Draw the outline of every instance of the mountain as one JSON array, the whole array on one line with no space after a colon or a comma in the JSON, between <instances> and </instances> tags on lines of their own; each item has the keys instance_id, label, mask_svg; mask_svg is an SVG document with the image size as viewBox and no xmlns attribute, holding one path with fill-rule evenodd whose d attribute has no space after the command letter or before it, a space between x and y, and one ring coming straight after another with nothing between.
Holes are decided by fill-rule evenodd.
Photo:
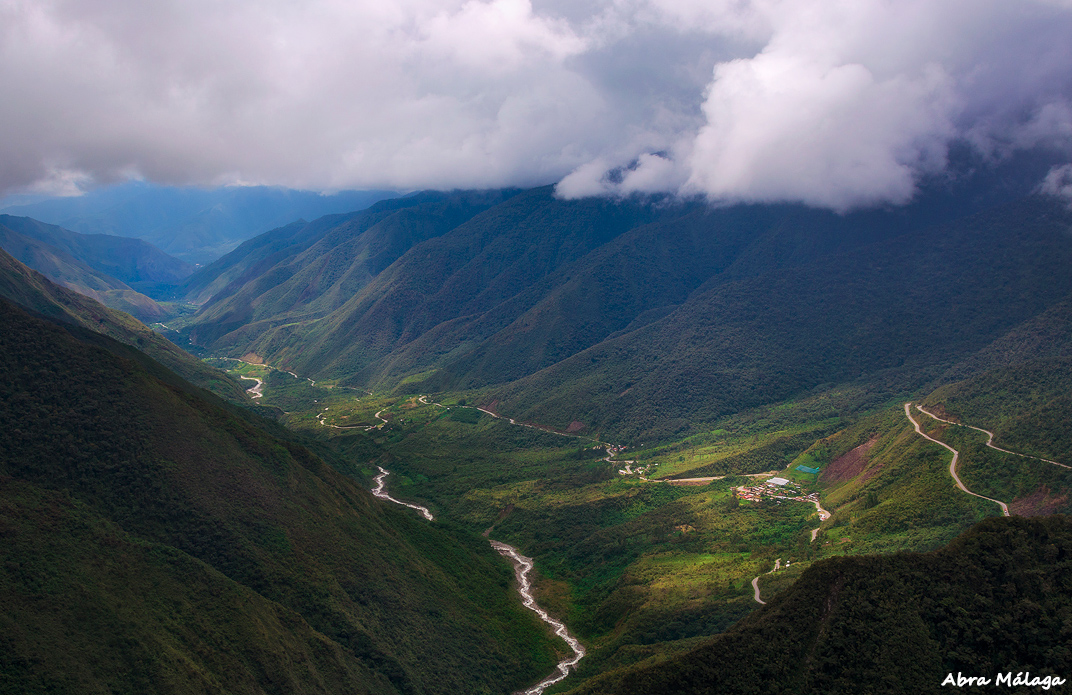
<instances>
[{"instance_id":1,"label":"mountain","mask_svg":"<svg viewBox=\"0 0 1072 695\"><path fill-rule=\"evenodd\" d=\"M510 590L511 570L483 540L384 504L280 428L205 394L135 349L81 327L38 319L0 298L0 355L9 376L0 385L0 552L0 687L6 692L413 693L506 692L538 679L554 665L546 636Z\"/></svg>"},{"instance_id":2,"label":"mountain","mask_svg":"<svg viewBox=\"0 0 1072 695\"><path fill-rule=\"evenodd\" d=\"M1069 451L1072 210L1043 195L927 195L905 208L838 215L791 205L710 206L659 197L566 201L540 190L427 192L273 229L169 287L173 297L201 305L181 333L207 350L300 372L268 371L265 397L301 435L214 401L134 352L76 328L52 326L79 343L63 353L28 329L9 346L12 376L1 445L15 452L6 464L21 556L40 546L93 582L76 579L59 560L11 579L12 624L58 625L71 621L63 603L51 623L21 598L51 576L60 595L92 585L92 606L135 603L130 642L156 642L236 690L230 672L296 692L307 686L391 692L506 692L550 670L551 652L503 594L511 579L476 535L486 529L534 558L537 599L584 641L588 654L562 689L584 692L922 692L938 689L945 669L1064 668L1068 523L1064 518L990 520L944 550L918 556L892 552L939 549L1006 502L1014 514L1042 516L1069 511L1072 475L1067 468L986 447L985 426L1014 451L1062 461ZM133 574L167 587L163 603L201 602L186 615L206 635L242 635L243 652L173 631L160 604L127 592L89 560L111 546ZM279 633L305 666L269 669L261 632L196 591L221 592L214 571L230 582L266 631ZM437 511L436 524L377 506L347 475L366 480L376 464L390 468L405 496ZM26 633L15 633L9 670L23 680L56 669ZM614 461L587 440L545 430L630 444ZM180 593L175 574L192 575L186 556L210 569ZM957 473L975 497L953 483L950 452L931 437L958 450ZM921 430L905 415L909 399L944 420L918 414ZM102 640L103 631L80 633L70 651ZM154 565L136 553L140 543L169 560ZM143 657L120 644L97 658ZM98 348L132 364L122 377ZM112 626L114 614L101 610L86 624ZM63 533L47 538L51 508ZM24 278L11 294L35 297ZM55 313L67 306L53 296L42 303Z\"/></svg>"},{"instance_id":3,"label":"mountain","mask_svg":"<svg viewBox=\"0 0 1072 695\"><path fill-rule=\"evenodd\" d=\"M169 314L166 310L150 297L135 291L123 282L97 271L65 251L48 244L15 232L6 227L0 226L0 247L19 261L45 275L59 284L113 308L131 314L146 322L159 321Z\"/></svg>"},{"instance_id":4,"label":"mountain","mask_svg":"<svg viewBox=\"0 0 1072 695\"><path fill-rule=\"evenodd\" d=\"M403 208L385 217L329 218L310 226L282 228L233 252L224 265L203 269L189 298L215 292L189 324L187 335L212 352L237 356L252 353L272 364L309 375L387 392L479 390L484 403L516 419L632 439L673 436L741 409L777 402L833 383L871 383L878 399L920 388L1023 321L1046 311L1072 293L1072 279L1064 270L1072 257L1072 245L1063 230L1072 220L1062 203L1037 194L994 205L971 196L925 197L909 208L840 215L789 205L710 208L696 203L650 199L561 201L546 187L517 193L457 219L442 216L431 233L437 209ZM402 242L379 263L370 263L368 250L389 232ZM470 194L454 193L444 198L462 206Z\"/></svg>"},{"instance_id":5,"label":"mountain","mask_svg":"<svg viewBox=\"0 0 1072 695\"><path fill-rule=\"evenodd\" d=\"M983 348L1029 317L1040 314L1066 298L1072 290L1072 277L1064 270L1072 259L1072 241L1066 233L1072 214L1060 201L1032 196L940 227L923 228L818 259L814 262L707 285L663 319L601 343L511 385L491 391L505 413L559 427L579 419L597 431L607 429L636 437L683 431L690 423L709 421L746 408L788 399L825 384L855 382L879 383L888 394L918 390L956 362ZM577 403L592 404L581 413Z\"/></svg>"},{"instance_id":6,"label":"mountain","mask_svg":"<svg viewBox=\"0 0 1072 695\"><path fill-rule=\"evenodd\" d=\"M28 310L51 319L101 333L121 343L137 348L189 381L235 403L248 403L244 387L224 373L210 367L125 313L107 307L80 292L75 292L55 284L41 274L27 267L0 249L0 296Z\"/></svg>"},{"instance_id":7,"label":"mountain","mask_svg":"<svg viewBox=\"0 0 1072 695\"><path fill-rule=\"evenodd\" d=\"M194 266L169 255L143 240L96 233L79 233L27 217L18 217L0 214L0 225L25 236L32 238L68 253L95 270L127 284L137 290L159 284L174 284L194 271Z\"/></svg>"},{"instance_id":8,"label":"mountain","mask_svg":"<svg viewBox=\"0 0 1072 695\"><path fill-rule=\"evenodd\" d=\"M379 200L397 196L390 191L345 191L330 195L279 188L253 186L206 189L158 186L142 182L127 183L95 190L78 197L54 199L4 208L2 212L28 216L86 234L100 234L140 238L189 263L207 263L230 251L243 241L257 234L301 218L309 219L361 209Z\"/></svg>"},{"instance_id":9,"label":"mountain","mask_svg":"<svg viewBox=\"0 0 1072 695\"><path fill-rule=\"evenodd\" d=\"M22 262L68 288L89 296L115 309L129 313L147 322L159 321L171 313L141 291L155 294L157 287L171 285L193 272L194 267L167 255L144 241L113 236L80 234L29 218L0 215L0 246Z\"/></svg>"},{"instance_id":10,"label":"mountain","mask_svg":"<svg viewBox=\"0 0 1072 695\"><path fill-rule=\"evenodd\" d=\"M382 202L360 212L323 218L311 224L295 223L253 239L188 279L181 288L189 301L205 301L197 335L222 335L228 326L258 321L262 317L322 315L336 308L416 243L443 233L511 195L510 191L458 194L429 193Z\"/></svg>"},{"instance_id":11,"label":"mountain","mask_svg":"<svg viewBox=\"0 0 1072 695\"><path fill-rule=\"evenodd\" d=\"M809 567L797 582L733 628L685 654L660 663L612 673L569 692L578 694L613 693L617 695L775 693L941 693L948 674L988 678L992 687L998 675L1030 672L1028 679L1052 677L1067 679L1072 662L1068 649L1054 647L1068 642L1067 617L1072 607L1068 586L1072 576L1072 522L1065 516L1042 519L990 519L979 524L942 550L924 554L834 558Z\"/></svg>"}]
</instances>

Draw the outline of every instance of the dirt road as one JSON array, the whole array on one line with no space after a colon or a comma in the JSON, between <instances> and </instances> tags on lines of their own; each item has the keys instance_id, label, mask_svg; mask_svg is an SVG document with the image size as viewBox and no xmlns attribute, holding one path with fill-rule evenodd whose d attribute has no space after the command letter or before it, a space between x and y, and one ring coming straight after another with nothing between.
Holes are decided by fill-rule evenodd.
<instances>
[{"instance_id":1,"label":"dirt road","mask_svg":"<svg viewBox=\"0 0 1072 695\"><path fill-rule=\"evenodd\" d=\"M911 403L905 403L905 414L913 425L917 434L947 449L953 453L953 457L950 463L949 471L957 486L964 492L970 495L993 502L999 505L1004 516L1010 516L1007 505L1003 502L970 491L963 483L956 472L956 466L959 456L959 452L950 446L922 432L920 425L912 416L911 411Z\"/></svg>"}]
</instances>

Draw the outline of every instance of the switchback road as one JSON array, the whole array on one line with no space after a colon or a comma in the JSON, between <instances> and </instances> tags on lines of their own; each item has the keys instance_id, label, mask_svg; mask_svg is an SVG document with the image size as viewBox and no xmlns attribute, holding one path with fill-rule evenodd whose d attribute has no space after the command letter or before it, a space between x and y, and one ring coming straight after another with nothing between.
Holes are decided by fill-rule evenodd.
<instances>
[{"instance_id":1,"label":"switchback road","mask_svg":"<svg viewBox=\"0 0 1072 695\"><path fill-rule=\"evenodd\" d=\"M912 403L904 403L905 414L913 425L917 434L947 449L953 453L953 457L950 464L949 471L957 486L964 492L970 495L993 502L999 505L1004 516L1010 516L1007 505L1003 502L972 492L963 484L956 472L956 466L959 456L959 452L950 446L922 432L920 425L912 416L910 407Z\"/></svg>"},{"instance_id":2,"label":"switchback road","mask_svg":"<svg viewBox=\"0 0 1072 695\"><path fill-rule=\"evenodd\" d=\"M943 419L925 410L920 406L916 404L916 409L920 412L925 414L938 421L957 426L966 427L984 433L989 437L986 446L1001 452L1025 458L1029 458L1051 464L1068 469L1072 467L1068 465L1051 460L1015 452L998 447L993 444L994 435L991 431L981 428L969 425L958 423Z\"/></svg>"}]
</instances>

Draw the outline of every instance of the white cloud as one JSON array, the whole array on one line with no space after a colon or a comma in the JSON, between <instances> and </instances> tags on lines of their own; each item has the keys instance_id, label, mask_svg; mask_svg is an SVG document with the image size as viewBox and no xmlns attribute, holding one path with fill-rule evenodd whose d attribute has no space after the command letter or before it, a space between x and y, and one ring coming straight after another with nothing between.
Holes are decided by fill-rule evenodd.
<instances>
[{"instance_id":1,"label":"white cloud","mask_svg":"<svg viewBox=\"0 0 1072 695\"><path fill-rule=\"evenodd\" d=\"M932 65L917 75L895 75L882 80L863 64L806 61L772 52L754 58L720 65L703 109L709 121L698 134L690 161L692 173L689 188L719 199L764 200L795 199L839 209L881 201L906 202L913 193L915 173L921 170L944 166L944 144L954 133L949 112L956 101L943 70Z\"/></svg>"},{"instance_id":2,"label":"white cloud","mask_svg":"<svg viewBox=\"0 0 1072 695\"><path fill-rule=\"evenodd\" d=\"M720 200L800 200L837 209L910 198L920 174L942 168L950 141L962 138L995 158L1019 148L1072 144L1072 7L1065 1L930 0L431 0L0 0L0 162L0 191L50 186L70 192L92 180L100 182L137 176L168 183L269 183L309 188L380 187L400 188L529 185L558 181L561 195L601 195L684 190Z\"/></svg>"},{"instance_id":3,"label":"white cloud","mask_svg":"<svg viewBox=\"0 0 1072 695\"><path fill-rule=\"evenodd\" d=\"M767 35L763 47L754 53L715 64L702 106L704 120L691 143L672 147L673 157L690 172L684 188L670 176L662 188L702 194L716 201L799 201L840 210L880 203L910 200L921 176L943 169L951 142L969 142L987 157L1002 157L1015 150L1040 146L1068 148L1072 143L1072 25L1070 3L943 0L758 0L748 3L711 3L701 10L691 2L673 3L657 0L650 7L677 25L711 26L723 23L729 31L753 37ZM614 193L626 192L624 187L611 187Z\"/></svg>"},{"instance_id":4,"label":"white cloud","mask_svg":"<svg viewBox=\"0 0 1072 695\"><path fill-rule=\"evenodd\" d=\"M1065 164L1060 166L1056 166L1051 169L1040 186L1040 192L1046 194L1063 198L1072 205L1072 164Z\"/></svg>"},{"instance_id":5,"label":"white cloud","mask_svg":"<svg viewBox=\"0 0 1072 695\"><path fill-rule=\"evenodd\" d=\"M556 185L556 195L566 199L573 199L609 195L614 191L614 187L607 179L608 166L605 161L598 159L582 165L566 176Z\"/></svg>"}]
</instances>

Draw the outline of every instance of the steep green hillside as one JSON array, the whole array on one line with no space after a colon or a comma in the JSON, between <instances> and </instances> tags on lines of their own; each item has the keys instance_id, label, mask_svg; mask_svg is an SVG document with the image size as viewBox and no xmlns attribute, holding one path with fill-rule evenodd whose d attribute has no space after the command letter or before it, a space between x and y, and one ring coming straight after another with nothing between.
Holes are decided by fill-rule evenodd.
<instances>
[{"instance_id":1,"label":"steep green hillside","mask_svg":"<svg viewBox=\"0 0 1072 695\"><path fill-rule=\"evenodd\" d=\"M204 308L191 333L197 341L216 350L251 351L295 369L391 387L401 378L435 369L430 388L454 388L507 381L545 367L626 328L634 328L661 317L712 276L727 270L732 277L771 267L770 235L779 238L781 258L773 265L797 265L841 247L858 245L903 227L906 221L895 216L859 215L850 219L794 206L743 206L723 211L671 201L558 201L548 187L525 192L502 202L464 224L446 212L469 203L472 193L436 194L438 208L422 205L419 219L399 213L370 228L329 220L317 221L323 235L312 248L296 247L270 261L251 242L225 261L251 270L240 279L219 264L198 274L218 289L226 276L233 284ZM416 246L388 267L395 253L370 266L362 250L388 232ZM255 243L275 248L279 231ZM198 289L187 296L201 302L205 294ZM434 224L435 235L421 231Z\"/></svg>"},{"instance_id":2,"label":"steep green hillside","mask_svg":"<svg viewBox=\"0 0 1072 695\"><path fill-rule=\"evenodd\" d=\"M482 539L378 502L362 487L280 432L270 434L245 415L203 394L139 352L94 332L45 322L0 299L0 355L8 375L0 385L0 505L5 511L0 579L4 685L14 693L73 687L86 692L142 692L148 689L172 692L331 692L410 693L507 692L542 677L554 664L546 636L511 591L511 571Z\"/></svg>"},{"instance_id":3,"label":"steep green hillside","mask_svg":"<svg viewBox=\"0 0 1072 695\"><path fill-rule=\"evenodd\" d=\"M98 332L127 345L136 347L192 383L208 390L232 402L241 403L248 402L244 386L220 371L209 367L130 316L107 307L87 297L54 284L41 274L28 268L0 249L0 296L43 316Z\"/></svg>"},{"instance_id":4,"label":"steep green hillside","mask_svg":"<svg viewBox=\"0 0 1072 695\"><path fill-rule=\"evenodd\" d=\"M0 226L0 248L27 266L45 275L55 282L119 311L130 313L146 323L163 319L168 312L151 298L133 290L123 282L95 270L65 251L58 248Z\"/></svg>"},{"instance_id":5,"label":"steep green hillside","mask_svg":"<svg viewBox=\"0 0 1072 695\"><path fill-rule=\"evenodd\" d=\"M511 416L564 429L579 422L586 431L636 441L703 431L705 425L740 410L800 397L814 389L849 383L873 392L872 408L894 396L918 390L1026 320L1052 309L1072 291L1072 278L1063 270L1072 258L1072 246L1063 232L1071 213L1057 202L1036 195L936 227L931 222L955 216L932 201L901 210L839 215L792 206L740 206L718 209L677 201L559 201L546 189L534 189L497 201L484 194L479 212L468 193L447 194L397 210L408 198L352 216L287 228L253 241L199 276L189 296L214 295L186 330L195 342L215 353L238 357L253 353L271 364L307 375L382 392L405 393L481 389L483 402Z\"/></svg>"},{"instance_id":6,"label":"steep green hillside","mask_svg":"<svg viewBox=\"0 0 1072 695\"><path fill-rule=\"evenodd\" d=\"M12 230L65 251L97 271L117 279L139 290L158 284L168 284L177 282L194 271L195 266L168 255L144 240L103 234L82 234L26 217L0 215L0 224Z\"/></svg>"},{"instance_id":7,"label":"steep green hillside","mask_svg":"<svg viewBox=\"0 0 1072 695\"><path fill-rule=\"evenodd\" d=\"M0 534L5 540L0 578L0 691L7 693L77 692L82 693L260 693L273 684L283 693L374 692L384 688L383 678L352 658L343 648L309 626L298 613L266 598L174 547L133 537L65 492L56 492L7 477L0 478Z\"/></svg>"},{"instance_id":8,"label":"steep green hillside","mask_svg":"<svg viewBox=\"0 0 1072 695\"><path fill-rule=\"evenodd\" d=\"M320 219L308 225L292 225L254 239L192 278L186 290L189 300L203 299L208 292L213 292L198 317L191 337L201 344L242 341L244 334L257 336L272 327L300 320L317 318L339 307L415 243L443 234L478 213L510 196L510 192L495 191L453 195L430 193L380 203L363 212ZM223 337L237 328L241 335Z\"/></svg>"},{"instance_id":9,"label":"steep green hillside","mask_svg":"<svg viewBox=\"0 0 1072 695\"><path fill-rule=\"evenodd\" d=\"M1072 357L1072 298L1067 298L1046 310L1028 319L997 339L992 343L951 368L943 377L943 381L960 381L980 374L988 370L1013 366L1036 360L1052 358Z\"/></svg>"},{"instance_id":10,"label":"steep green hillside","mask_svg":"<svg viewBox=\"0 0 1072 695\"><path fill-rule=\"evenodd\" d=\"M795 584L731 630L688 653L662 663L614 673L571 692L579 693L614 693L620 695L766 693L947 693L941 685L949 673L994 679L998 674L1028 672L1034 677L1058 676L1067 679L1072 669L1072 655L1067 648L1072 603L1072 524L1066 516L1041 520L993 519L982 522L944 549L930 553L832 559L811 566ZM1010 692L1037 692L1038 686Z\"/></svg>"},{"instance_id":11,"label":"steep green hillside","mask_svg":"<svg viewBox=\"0 0 1072 695\"><path fill-rule=\"evenodd\" d=\"M924 400L925 407L936 406L935 410L945 418L993 431L996 445L1019 452L1051 459L1072 465L1072 357L1052 357L991 370L968 380L948 385L938 389Z\"/></svg>"},{"instance_id":12,"label":"steep green hillside","mask_svg":"<svg viewBox=\"0 0 1072 695\"><path fill-rule=\"evenodd\" d=\"M1066 270L1072 260L1072 239L1066 234L1072 211L1052 200L1034 197L940 228L913 232L801 266L702 289L667 317L630 333L617 336L527 378L491 391L487 398L512 417L563 427L578 420L593 430L634 438L681 432L745 408L783 400L817 387L840 382L870 383L889 395L921 388L959 360L983 348L1021 322L1062 301L1072 289L1072 276Z\"/></svg>"}]
</instances>

